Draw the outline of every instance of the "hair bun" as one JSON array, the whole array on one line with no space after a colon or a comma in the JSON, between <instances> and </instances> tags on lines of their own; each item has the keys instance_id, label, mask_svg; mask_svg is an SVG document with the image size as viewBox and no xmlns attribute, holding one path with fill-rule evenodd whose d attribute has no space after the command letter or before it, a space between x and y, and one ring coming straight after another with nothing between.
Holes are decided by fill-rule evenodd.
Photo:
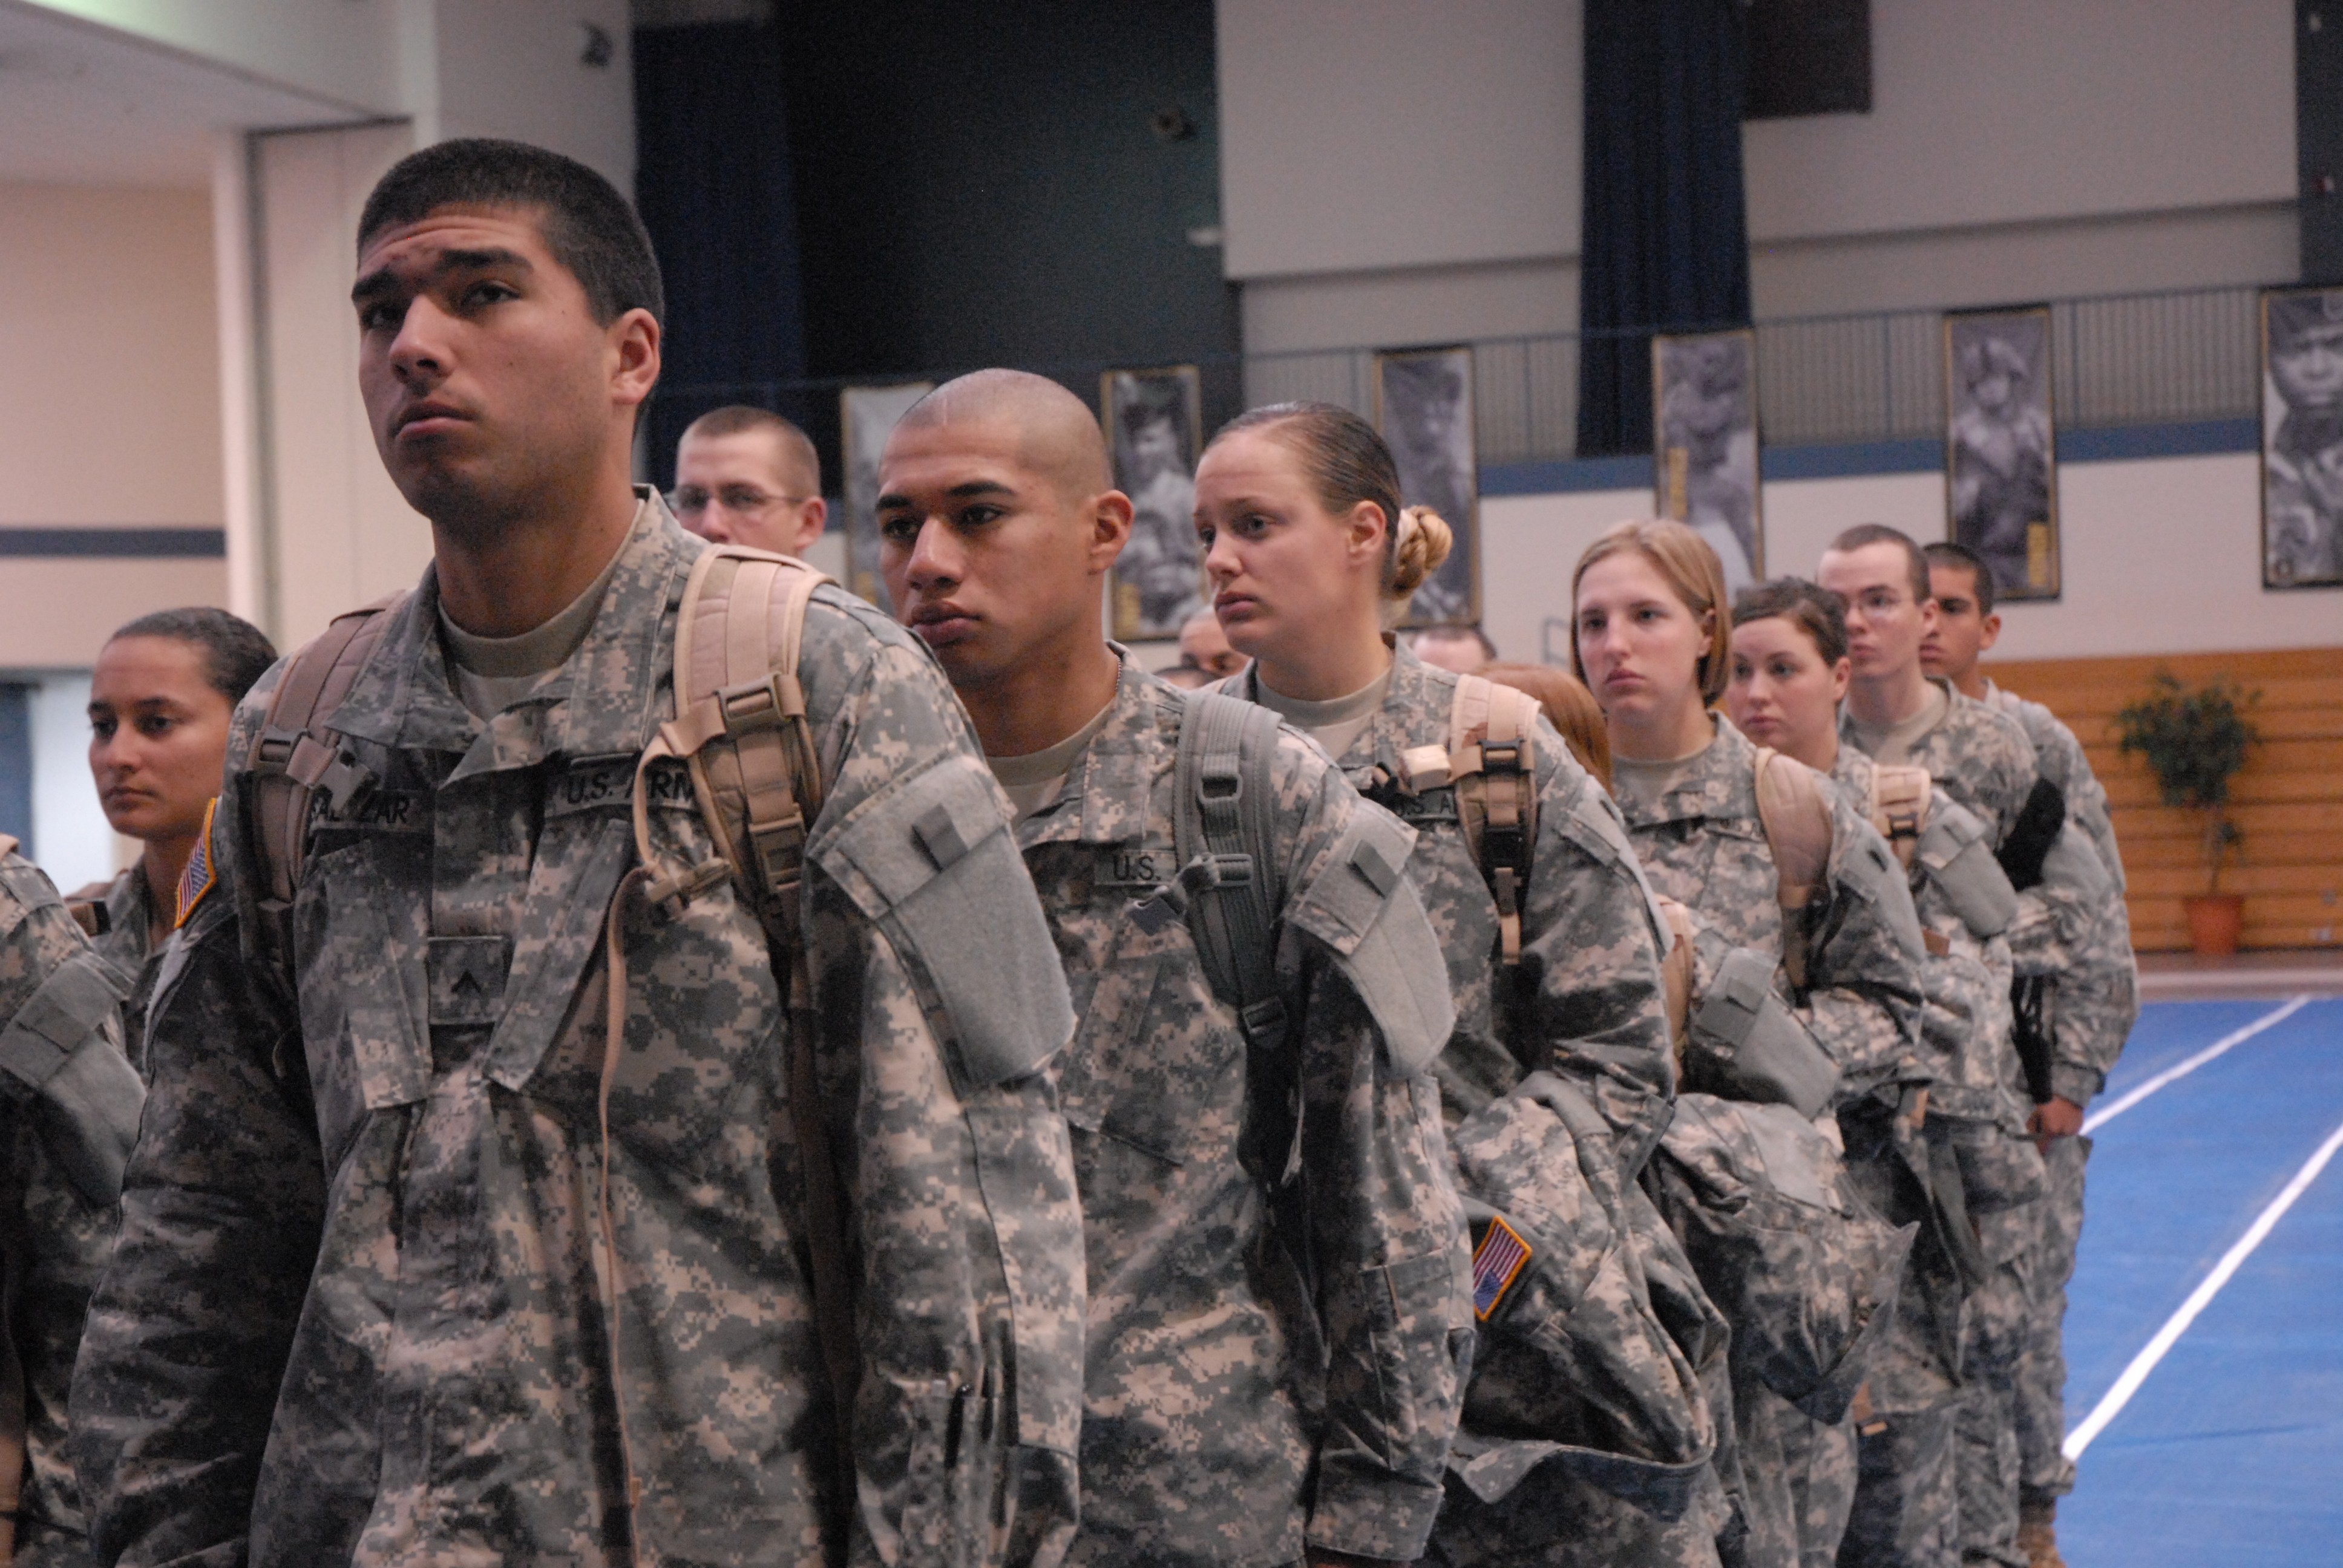
<instances>
[{"instance_id":1,"label":"hair bun","mask_svg":"<svg viewBox=\"0 0 2343 1568\"><path fill-rule=\"evenodd\" d=\"M1394 539L1393 566L1390 589L1393 598L1403 599L1412 595L1451 556L1454 538L1450 526L1433 509L1423 506L1408 506L1402 509Z\"/></svg>"}]
</instances>

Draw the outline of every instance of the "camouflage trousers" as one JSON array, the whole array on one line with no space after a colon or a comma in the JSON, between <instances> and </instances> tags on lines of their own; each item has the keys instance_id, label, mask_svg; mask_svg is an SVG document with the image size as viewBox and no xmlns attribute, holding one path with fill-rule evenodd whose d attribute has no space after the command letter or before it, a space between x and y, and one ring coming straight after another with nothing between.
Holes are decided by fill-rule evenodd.
<instances>
[{"instance_id":1,"label":"camouflage trousers","mask_svg":"<svg viewBox=\"0 0 2343 1568\"><path fill-rule=\"evenodd\" d=\"M2008 1568L2028 1568L2028 1559L2017 1543L2020 1459L2016 1428L2016 1383L2020 1362L2031 1330L2033 1290L2044 1204L2038 1201L1978 1216L1976 1224L1991 1273L1969 1299L1965 1337L1964 1378L1966 1387L1956 1405L1954 1448L1959 1504L1961 1560L1966 1564L2002 1564Z\"/></svg>"},{"instance_id":2,"label":"camouflage trousers","mask_svg":"<svg viewBox=\"0 0 2343 1568\"><path fill-rule=\"evenodd\" d=\"M19 1520L14 1557L10 1560L15 1568L96 1568L85 1534L61 1529L30 1518Z\"/></svg>"},{"instance_id":3,"label":"camouflage trousers","mask_svg":"<svg viewBox=\"0 0 2343 1568\"><path fill-rule=\"evenodd\" d=\"M2046 1157L2049 1190L2042 1206L2042 1241L2036 1256L2030 1331L2020 1359L2016 1392L2016 1421L2020 1451L2021 1501L2030 1503L2045 1503L2072 1492L2076 1468L2061 1451L2065 1434L2063 1322L2083 1220L2087 1165L2093 1141L2078 1136L2053 1141Z\"/></svg>"},{"instance_id":4,"label":"camouflage trousers","mask_svg":"<svg viewBox=\"0 0 2343 1568\"><path fill-rule=\"evenodd\" d=\"M1857 1429L1859 1480L1851 1516L1836 1558L1838 1568L1954 1568L1958 1563L1959 1500L1956 1484L1954 1435L1960 1407L1956 1398L1926 1411L1882 1415Z\"/></svg>"},{"instance_id":5,"label":"camouflage trousers","mask_svg":"<svg viewBox=\"0 0 2343 1568\"><path fill-rule=\"evenodd\" d=\"M1735 1388L1735 1403L1747 1400L1746 1412L1737 1408L1741 1459L1750 1526L1746 1560L1752 1568L1791 1563L1797 1568L1833 1568L1855 1499L1857 1467L1852 1414L1832 1423L1817 1422L1760 1384Z\"/></svg>"}]
</instances>

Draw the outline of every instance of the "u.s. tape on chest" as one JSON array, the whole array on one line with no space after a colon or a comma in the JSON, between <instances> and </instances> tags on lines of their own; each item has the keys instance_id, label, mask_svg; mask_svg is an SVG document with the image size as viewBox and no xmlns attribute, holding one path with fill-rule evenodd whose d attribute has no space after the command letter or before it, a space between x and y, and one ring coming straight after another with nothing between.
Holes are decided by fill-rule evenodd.
<instances>
[{"instance_id":1,"label":"u.s. tape on chest","mask_svg":"<svg viewBox=\"0 0 2343 1568\"><path fill-rule=\"evenodd\" d=\"M550 767L545 789L544 814L548 820L600 809L629 810L638 758L631 752L570 759L557 759ZM653 811L697 812L698 806L686 763L665 758L653 763L645 772L644 783L649 806Z\"/></svg>"}]
</instances>

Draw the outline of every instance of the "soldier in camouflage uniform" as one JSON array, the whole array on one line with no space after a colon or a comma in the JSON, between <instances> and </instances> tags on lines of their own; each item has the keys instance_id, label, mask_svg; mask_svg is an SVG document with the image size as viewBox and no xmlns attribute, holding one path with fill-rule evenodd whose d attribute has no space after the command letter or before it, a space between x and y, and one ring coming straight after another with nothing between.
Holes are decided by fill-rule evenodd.
<instances>
[{"instance_id":1,"label":"soldier in camouflage uniform","mask_svg":"<svg viewBox=\"0 0 2343 1568\"><path fill-rule=\"evenodd\" d=\"M1536 1309L1504 1296L1483 1310L1483 1341L1433 1557L1449 1563L1714 1562L1721 1492L1695 1508L1687 1482L1714 1436L1691 1363L1664 1329L1646 1273L1673 1269L1698 1297L1686 1263L1634 1181L1669 1116L1674 1078L1654 910L1615 808L1542 719L1531 737L1538 812L1519 915L1517 961L1504 961L1501 913L1482 854L1462 826L1458 787L1418 774L1406 755L1430 747L1447 756L1458 676L1426 664L1383 628L1448 551L1446 523L1423 508L1402 508L1389 449L1363 420L1334 406L1299 403L1252 410L1215 435L1197 471L1198 522L1210 542L1206 568L1230 609L1230 643L1254 663L1223 689L1272 709L1319 740L1358 788L1418 829L1408 869L1441 940L1458 1020L1433 1070L1470 1195L1493 1202L1499 1189L1517 1196L1508 1213L1575 1211L1580 1221L1533 1246L1529 1268L1562 1273L1574 1352L1601 1362L1601 1387L1568 1386L1509 1329ZM1349 554L1343 525L1363 502L1386 543ZM1571 1401L1614 1401L1607 1440ZM1665 1255L1647 1267L1636 1240L1640 1219ZM1571 1124L1579 1107L1605 1135L1588 1143ZM1524 1102L1506 1099L1530 1074L1542 1078ZM1298 557L1277 548L1283 538L1316 549ZM1329 562L1344 569L1329 586L1318 575ZM1706 1331L1704 1302L1684 1314ZM1511 1485L1500 1492L1488 1478L1506 1468Z\"/></svg>"},{"instance_id":2,"label":"soldier in camouflage uniform","mask_svg":"<svg viewBox=\"0 0 2343 1568\"><path fill-rule=\"evenodd\" d=\"M186 863L202 836L208 805L219 788L235 706L276 660L276 651L258 628L216 608L184 608L150 613L117 629L101 650L92 678L90 761L102 808L116 833L142 841L141 859L112 881L75 895L103 900L104 915L96 941L123 994L124 1042L133 1062L144 1070L145 1021Z\"/></svg>"},{"instance_id":3,"label":"soldier in camouflage uniform","mask_svg":"<svg viewBox=\"0 0 2343 1568\"><path fill-rule=\"evenodd\" d=\"M1774 979L1774 1000L1836 1069L1825 1104L1896 1104L1936 1075L1919 1033L1921 936L1891 854L1852 804L1823 779L1813 782L1829 813L1828 859L1803 917L1803 984L1786 972L1779 868L1757 801L1755 748L1732 724L1705 707L1725 689L1729 656L1722 569L1711 550L1679 524L1621 524L1582 558L1574 588L1574 646L1582 674L1610 718L1616 790L1632 841L1654 888L1689 909L1699 936L1695 994L1705 996L1733 954L1750 952ZM1863 1365L1841 1368L1836 1395L1768 1383L1754 1353L1755 1323L1735 1322L1734 1394L1753 1563L1826 1564L1835 1559L1853 1503L1857 1465L1848 1405ZM1846 1172L1827 1147L1810 1196L1849 1206ZM1679 1158L1696 1171L1715 1157L1689 1142ZM1662 1148L1677 1152L1673 1128Z\"/></svg>"},{"instance_id":4,"label":"soldier in camouflage uniform","mask_svg":"<svg viewBox=\"0 0 2343 1568\"><path fill-rule=\"evenodd\" d=\"M256 801L282 744L266 732L284 665L238 710L229 779L149 1025L156 1086L110 1265L75 1381L75 1450L102 1560L136 1563L958 1563L1054 1561L1073 1523L1082 1265L1069 1152L1044 1066L1072 1024L1047 934L963 717L932 661L884 616L830 588L809 607L797 672L826 802L808 829L800 912L812 993L794 1015L779 979L792 969L734 887L677 762L649 769L646 833L659 864L716 870L689 898L651 903L628 806L638 758L672 713L677 609L700 542L627 479L635 412L658 375L657 266L625 200L582 165L513 143L452 142L417 152L384 176L360 223L360 380L386 467L434 527L436 559L307 732L327 758L293 862ZM840 1370L809 1278L840 1256L858 1358ZM808 1210L808 1128L834 1151L841 1235L818 1231ZM791 1017L820 1092L817 1121L791 1111ZM922 851L941 813L960 853ZM265 879L298 869L288 908Z\"/></svg>"},{"instance_id":5,"label":"soldier in camouflage uniform","mask_svg":"<svg viewBox=\"0 0 2343 1568\"><path fill-rule=\"evenodd\" d=\"M1818 578L1846 600L1854 674L1840 739L1881 762L1922 767L1937 789L1977 815L1996 850L2006 854L2039 779L2031 744L2016 722L1924 674L1918 649L1935 614L1925 558L1916 544L1892 529L1870 525L1843 533L1823 558ZM1971 1298L1964 1373L1968 1382L1956 1435L1964 1561L2027 1568L2018 1540L2017 1365L2028 1335L2046 1209L2042 1157L2030 1138L2022 1076L1991 1099L1992 1115L1972 1121L1956 1142L1988 1276ZM2056 974L2087 950L2114 890L2086 833L2060 828L2038 883L2021 891L2008 937L2014 971L2019 977Z\"/></svg>"},{"instance_id":6,"label":"soldier in camouflage uniform","mask_svg":"<svg viewBox=\"0 0 2343 1568\"><path fill-rule=\"evenodd\" d=\"M1955 1151L1977 1123L1995 1128L2016 1085L2017 1062L2010 1045L2010 956L1993 917L1963 913L1996 897L2014 903L2002 873L1982 849L1982 825L1959 803L1934 793L1910 829L1916 839L1939 823L1978 841L1974 861L1957 869L1935 865L1936 841L1907 862L1912 889L1931 957L1920 970L1926 992L1920 1028L1942 1065L1926 1100L1902 1107L1843 1107L1839 1117L1852 1163L1875 1207L1923 1226L1893 1333L1880 1345L1867 1386L1867 1419L1858 1421L1861 1479L1839 1562L1850 1567L1946 1568L1960 1560L1952 1438L1959 1394L1964 1282L1978 1271ZM1730 710L1754 739L1829 772L1853 802L1876 815L1875 764L1837 735L1838 705L1849 680L1846 626L1839 596L1798 579L1781 579L1744 592L1736 602ZM1984 888L1963 883L1958 903L1943 878L1984 879Z\"/></svg>"},{"instance_id":7,"label":"soldier in camouflage uniform","mask_svg":"<svg viewBox=\"0 0 2343 1568\"><path fill-rule=\"evenodd\" d=\"M2121 1053L2138 1012L2137 972L2124 898L2126 877L2105 794L2077 737L2046 707L2003 689L1983 675L1977 661L1999 634L1991 575L1961 546L1938 544L1927 548L1931 586L1938 608L1936 629L1923 641L1922 658L1927 672L2017 721L2032 744L2041 774L2061 790L2071 819L2087 834L2118 895L2102 902L2100 921L2073 963L2049 979L2052 1024L2049 1100L2035 1106L2031 1126L2045 1160L2047 1191L2030 1328L2016 1385L2017 1430L2021 1457L2020 1540L2035 1568L2055 1568L2059 1560L2055 1535L2056 1500L2072 1491L2075 1466L2065 1455L2063 1322L2083 1219L2086 1168L2092 1141L2080 1134L2086 1110Z\"/></svg>"},{"instance_id":8,"label":"soldier in camouflage uniform","mask_svg":"<svg viewBox=\"0 0 2343 1568\"><path fill-rule=\"evenodd\" d=\"M1437 1506L1471 1338L1463 1226L1441 1144L1437 1090L1423 1070L1448 1037L1453 1015L1422 905L1403 874L1413 833L1355 794L1319 751L1292 732L1273 731L1267 839L1282 892L1272 940L1279 1025L1217 997L1187 918L1188 900L1220 897L1179 865L1176 753L1197 709L1102 638L1096 606L1132 518L1130 500L1112 488L1097 420L1071 393L1035 376L990 370L948 383L908 413L887 444L878 503L882 567L896 611L930 643L963 698L1019 817L1016 833L1066 965L1081 1022L1060 1074L1089 1237L1091 1318L1081 1449L1082 1520L1072 1562L1162 1564L1408 1562L1422 1553Z\"/></svg>"},{"instance_id":9,"label":"soldier in camouflage uniform","mask_svg":"<svg viewBox=\"0 0 2343 1568\"><path fill-rule=\"evenodd\" d=\"M67 1455L67 1394L88 1303L116 1233L120 1170L93 1170L69 1105L26 1078L67 1051L116 1070L99 1080L115 1087L119 1150L126 1152L139 1115L138 1081L123 1057L116 993L90 945L45 876L15 852L15 840L0 835L0 1292L7 1304L0 1333L0 1563L26 1568L79 1568L92 1562L83 1505Z\"/></svg>"}]
</instances>

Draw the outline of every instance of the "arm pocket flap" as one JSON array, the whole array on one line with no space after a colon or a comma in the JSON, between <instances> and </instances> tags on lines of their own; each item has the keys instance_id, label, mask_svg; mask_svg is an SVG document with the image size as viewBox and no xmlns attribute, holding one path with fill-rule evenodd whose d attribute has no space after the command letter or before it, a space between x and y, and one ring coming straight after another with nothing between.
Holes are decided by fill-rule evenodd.
<instances>
[{"instance_id":1,"label":"arm pocket flap","mask_svg":"<svg viewBox=\"0 0 2343 1568\"><path fill-rule=\"evenodd\" d=\"M837 829L822 835L811 856L881 929L907 962L922 971L948 1021L962 1086L978 1090L1037 1070L1071 1038L1075 1022L1062 972L1037 898L986 775L975 759L956 756L897 783L860 803Z\"/></svg>"},{"instance_id":2,"label":"arm pocket flap","mask_svg":"<svg viewBox=\"0 0 2343 1568\"><path fill-rule=\"evenodd\" d=\"M1413 846L1414 831L1379 809L1361 809L1348 833L1315 879L1290 904L1286 917L1296 928L1324 942L1378 1025L1393 1074L1408 1078L1423 1070L1445 1046L1456 1020L1441 948L1414 886L1402 870Z\"/></svg>"}]
</instances>

